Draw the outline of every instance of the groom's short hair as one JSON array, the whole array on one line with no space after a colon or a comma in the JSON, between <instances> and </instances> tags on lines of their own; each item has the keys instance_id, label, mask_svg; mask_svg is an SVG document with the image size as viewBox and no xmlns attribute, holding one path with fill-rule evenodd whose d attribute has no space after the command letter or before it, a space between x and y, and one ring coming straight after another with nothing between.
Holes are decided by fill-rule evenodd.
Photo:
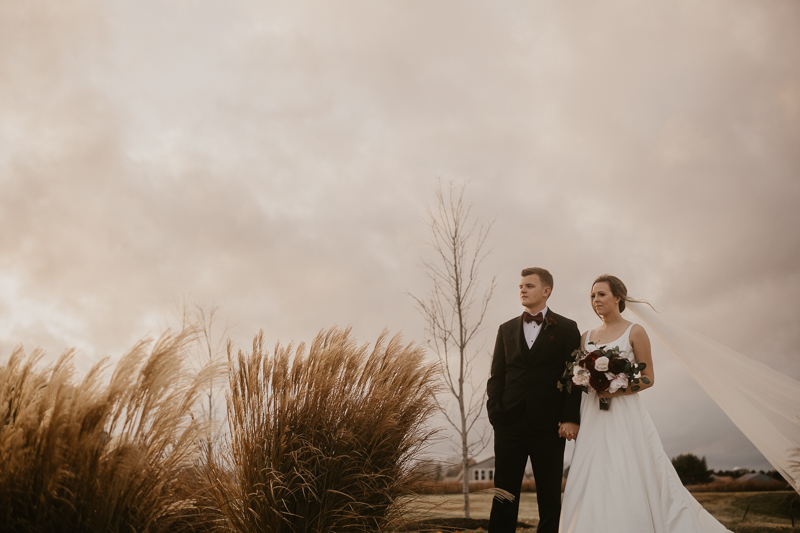
<instances>
[{"instance_id":1,"label":"groom's short hair","mask_svg":"<svg viewBox=\"0 0 800 533\"><path fill-rule=\"evenodd\" d=\"M545 269L537 267L529 267L531 268L526 268L521 271L521 276L524 277L531 275L537 275L544 285L550 287L552 291L553 285L553 278L549 271Z\"/></svg>"}]
</instances>

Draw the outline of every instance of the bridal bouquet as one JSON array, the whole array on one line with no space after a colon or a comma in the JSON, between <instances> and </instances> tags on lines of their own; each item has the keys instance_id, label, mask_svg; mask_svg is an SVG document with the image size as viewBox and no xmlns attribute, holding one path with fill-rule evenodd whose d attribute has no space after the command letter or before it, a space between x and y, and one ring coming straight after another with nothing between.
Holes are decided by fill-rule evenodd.
<instances>
[{"instance_id":1,"label":"bridal bouquet","mask_svg":"<svg viewBox=\"0 0 800 533\"><path fill-rule=\"evenodd\" d=\"M619 390L626 391L629 385L634 392L640 389L639 382L649 384L649 378L641 376L641 372L646 367L646 363L638 363L632 362L620 355L618 347L607 349L590 342L594 347L590 352L580 349L575 349L566 365L566 369L558 385L559 390L571 391L573 384L586 391L590 388L598 392L608 392L613 393ZM610 398L600 398L600 410L608 410L610 406Z\"/></svg>"}]
</instances>

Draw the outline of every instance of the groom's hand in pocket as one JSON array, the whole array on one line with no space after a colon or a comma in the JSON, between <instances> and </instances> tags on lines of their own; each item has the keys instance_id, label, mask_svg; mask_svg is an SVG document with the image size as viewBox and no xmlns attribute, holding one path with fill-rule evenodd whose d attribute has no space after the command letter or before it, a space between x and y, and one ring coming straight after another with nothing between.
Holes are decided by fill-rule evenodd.
<instances>
[{"instance_id":1,"label":"groom's hand in pocket","mask_svg":"<svg viewBox=\"0 0 800 533\"><path fill-rule=\"evenodd\" d=\"M564 422L559 424L559 436L568 440L574 440L577 436L579 429L579 425L571 422Z\"/></svg>"}]
</instances>

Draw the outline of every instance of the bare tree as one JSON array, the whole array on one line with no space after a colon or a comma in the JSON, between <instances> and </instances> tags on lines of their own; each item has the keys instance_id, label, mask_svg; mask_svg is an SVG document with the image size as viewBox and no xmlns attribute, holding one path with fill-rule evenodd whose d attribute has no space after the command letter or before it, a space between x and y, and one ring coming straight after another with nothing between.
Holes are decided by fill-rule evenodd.
<instances>
[{"instance_id":1,"label":"bare tree","mask_svg":"<svg viewBox=\"0 0 800 533\"><path fill-rule=\"evenodd\" d=\"M214 304L208 305L197 303L190 303L185 296L175 303L174 315L180 323L181 329L196 328L198 333L194 343L190 348L193 366L198 369L209 363L215 363L226 356L226 349L229 333L228 325L219 325L219 306ZM203 413L217 427L224 427L223 420L217 420L219 398L224 392L224 387L218 380L210 383L201 406ZM211 452L217 434L207 436L207 452Z\"/></svg>"},{"instance_id":2,"label":"bare tree","mask_svg":"<svg viewBox=\"0 0 800 533\"><path fill-rule=\"evenodd\" d=\"M441 363L441 374L447 392L455 401L455 409L447 399L437 398L437 405L449 424L455 429L459 443L463 477L464 509L465 517L470 518L468 466L471 458L485 448L487 441L485 432L476 438L473 429L482 412L486 397L485 386L476 390L471 380L474 359L480 351L472 348L496 286L494 276L484 292L479 294L481 264L488 253L484 248L491 225L472 216L472 205L464 202L464 186L456 187L451 181L445 190L440 180L436 188L436 206L428 208L428 223L432 238L430 243L435 252L433 261L423 261L423 267L432 284L430 292L422 298L410 294L426 323L426 334Z\"/></svg>"},{"instance_id":3,"label":"bare tree","mask_svg":"<svg viewBox=\"0 0 800 533\"><path fill-rule=\"evenodd\" d=\"M194 312L195 322L200 329L197 352L198 359L205 364L214 362L225 356L228 339L228 325L220 326L218 322L218 313L219 307L215 305L204 307L200 305L194 305ZM209 387L206 396L207 404L204 408L209 419L217 420L217 407L214 401L216 392L222 392L222 388L215 389L214 382Z\"/></svg>"}]
</instances>

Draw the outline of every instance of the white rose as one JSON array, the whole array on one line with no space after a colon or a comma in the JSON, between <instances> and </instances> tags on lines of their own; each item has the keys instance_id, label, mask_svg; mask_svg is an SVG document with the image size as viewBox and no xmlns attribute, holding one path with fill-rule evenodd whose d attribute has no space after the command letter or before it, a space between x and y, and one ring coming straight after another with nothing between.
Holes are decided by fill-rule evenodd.
<instances>
[{"instance_id":1,"label":"white rose","mask_svg":"<svg viewBox=\"0 0 800 533\"><path fill-rule=\"evenodd\" d=\"M588 386L589 384L590 377L589 373L585 372L573 377L573 383L578 386Z\"/></svg>"},{"instance_id":2,"label":"white rose","mask_svg":"<svg viewBox=\"0 0 800 533\"><path fill-rule=\"evenodd\" d=\"M576 364L573 368L573 375L576 376L583 372L583 368Z\"/></svg>"},{"instance_id":3,"label":"white rose","mask_svg":"<svg viewBox=\"0 0 800 533\"><path fill-rule=\"evenodd\" d=\"M609 392L613 393L623 388L627 388L628 384L628 379L625 374L621 373L614 377L609 386Z\"/></svg>"},{"instance_id":4,"label":"white rose","mask_svg":"<svg viewBox=\"0 0 800 533\"><path fill-rule=\"evenodd\" d=\"M606 356L602 356L595 360L595 369L599 371L604 372L608 370L609 360Z\"/></svg>"}]
</instances>

